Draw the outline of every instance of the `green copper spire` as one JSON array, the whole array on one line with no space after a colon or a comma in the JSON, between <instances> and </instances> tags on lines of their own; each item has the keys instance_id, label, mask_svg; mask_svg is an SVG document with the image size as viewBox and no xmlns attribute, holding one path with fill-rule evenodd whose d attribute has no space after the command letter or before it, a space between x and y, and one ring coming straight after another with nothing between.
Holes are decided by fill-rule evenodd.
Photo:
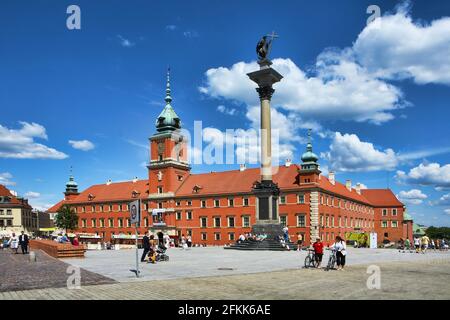
<instances>
[{"instance_id":1,"label":"green copper spire","mask_svg":"<svg viewBox=\"0 0 450 320\"><path fill-rule=\"evenodd\" d=\"M74 180L74 178L72 172L72 165L70 168L70 173L69 180L66 184L66 193L77 193L78 191L78 185Z\"/></svg>"},{"instance_id":2,"label":"green copper spire","mask_svg":"<svg viewBox=\"0 0 450 320\"><path fill-rule=\"evenodd\" d=\"M167 76L166 91L166 95L165 100L166 104L170 104L172 101L170 85L170 66L167 71Z\"/></svg>"},{"instance_id":3,"label":"green copper spire","mask_svg":"<svg viewBox=\"0 0 450 320\"><path fill-rule=\"evenodd\" d=\"M172 99L171 95L170 82L170 68L168 68L167 74L166 95L165 99L166 105L161 113L158 117L156 123L156 127L158 132L169 131L173 131L181 128L181 123L180 119L176 113L171 105Z\"/></svg>"},{"instance_id":4,"label":"green copper spire","mask_svg":"<svg viewBox=\"0 0 450 320\"><path fill-rule=\"evenodd\" d=\"M311 134L311 129L309 129L308 132L308 141L306 149L306 152L302 154L301 160L304 162L312 162L316 163L318 161L318 157L317 155L313 153L312 149Z\"/></svg>"}]
</instances>

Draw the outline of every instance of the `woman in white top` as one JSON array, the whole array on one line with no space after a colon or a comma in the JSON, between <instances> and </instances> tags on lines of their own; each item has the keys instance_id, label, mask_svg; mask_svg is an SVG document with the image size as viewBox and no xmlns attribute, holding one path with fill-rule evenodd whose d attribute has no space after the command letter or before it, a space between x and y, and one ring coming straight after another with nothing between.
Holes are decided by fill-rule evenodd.
<instances>
[{"instance_id":1,"label":"woman in white top","mask_svg":"<svg viewBox=\"0 0 450 320\"><path fill-rule=\"evenodd\" d=\"M345 265L346 259L346 245L345 240L343 240L340 236L336 236L335 242L332 246L333 249L336 250L336 258L337 270L343 270Z\"/></svg>"},{"instance_id":2,"label":"woman in white top","mask_svg":"<svg viewBox=\"0 0 450 320\"><path fill-rule=\"evenodd\" d=\"M15 233L12 233L12 234L11 238L10 238L8 243L11 249L17 254L18 254L18 250L19 240Z\"/></svg>"}]
</instances>

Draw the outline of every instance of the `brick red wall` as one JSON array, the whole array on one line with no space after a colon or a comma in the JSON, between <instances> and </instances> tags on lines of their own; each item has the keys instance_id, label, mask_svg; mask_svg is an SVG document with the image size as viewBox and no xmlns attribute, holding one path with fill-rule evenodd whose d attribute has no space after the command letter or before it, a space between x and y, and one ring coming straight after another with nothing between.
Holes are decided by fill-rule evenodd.
<instances>
[{"instance_id":1,"label":"brick red wall","mask_svg":"<svg viewBox=\"0 0 450 320\"><path fill-rule=\"evenodd\" d=\"M387 238L388 240L396 242L401 238L405 239L406 234L404 234L403 219L403 213L404 209L400 206L396 206L392 207L375 207L375 231L377 232L378 242L381 243ZM382 227L382 222L387 221L387 227ZM397 222L397 227L392 227L392 221ZM397 209L397 215L393 215L392 209ZM383 215L383 209L387 209L387 215Z\"/></svg>"}]
</instances>

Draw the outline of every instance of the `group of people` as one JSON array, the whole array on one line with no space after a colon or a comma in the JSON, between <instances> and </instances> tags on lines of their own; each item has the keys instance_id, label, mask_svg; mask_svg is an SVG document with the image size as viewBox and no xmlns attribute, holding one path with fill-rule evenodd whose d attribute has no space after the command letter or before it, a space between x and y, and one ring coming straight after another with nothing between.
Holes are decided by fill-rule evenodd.
<instances>
[{"instance_id":1,"label":"group of people","mask_svg":"<svg viewBox=\"0 0 450 320\"><path fill-rule=\"evenodd\" d=\"M416 252L419 253L426 253L428 249L446 251L444 250L448 250L449 246L448 244L448 240L442 239L431 239L426 235L425 235L421 237L415 237L414 240L414 247ZM411 246L409 241L407 238L404 242L404 249L408 250Z\"/></svg>"},{"instance_id":2,"label":"group of people","mask_svg":"<svg viewBox=\"0 0 450 320\"><path fill-rule=\"evenodd\" d=\"M18 250L20 246L23 255L24 254L28 254L29 243L29 239L28 235L24 233L24 231L23 230L19 236L18 236L13 232L9 238L7 237L4 238L1 244L2 249L5 249L10 248L13 253L18 254Z\"/></svg>"},{"instance_id":3,"label":"group of people","mask_svg":"<svg viewBox=\"0 0 450 320\"><path fill-rule=\"evenodd\" d=\"M339 236L336 236L335 241L330 247L332 251L336 256L336 260L337 270L343 270L346 263L346 258L347 252L346 243L344 239ZM316 268L320 268L323 256L325 246L321 239L318 237L312 245L312 249L314 250L314 255L316 264Z\"/></svg>"},{"instance_id":4,"label":"group of people","mask_svg":"<svg viewBox=\"0 0 450 320\"><path fill-rule=\"evenodd\" d=\"M237 243L242 243L248 241L263 241L267 239L268 235L264 233L262 234L255 234L249 233L245 233L240 235L237 241Z\"/></svg>"},{"instance_id":5,"label":"group of people","mask_svg":"<svg viewBox=\"0 0 450 320\"><path fill-rule=\"evenodd\" d=\"M168 234L159 233L157 238L152 234L150 235L148 231L146 231L142 240L143 252L141 258L141 262L156 263L158 253L166 251L171 245L171 240Z\"/></svg>"}]
</instances>

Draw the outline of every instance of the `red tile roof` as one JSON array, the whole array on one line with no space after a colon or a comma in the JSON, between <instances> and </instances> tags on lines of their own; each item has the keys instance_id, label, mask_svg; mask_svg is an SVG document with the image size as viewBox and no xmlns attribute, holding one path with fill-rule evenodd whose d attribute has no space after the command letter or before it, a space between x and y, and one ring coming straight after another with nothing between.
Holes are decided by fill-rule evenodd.
<instances>
[{"instance_id":1,"label":"red tile roof","mask_svg":"<svg viewBox=\"0 0 450 320\"><path fill-rule=\"evenodd\" d=\"M251 192L252 188L254 182L260 180L260 168L250 168L243 171L237 170L219 172L215 172L199 174L192 174L187 177L184 182L176 192L176 196L180 197L196 195L193 191L194 186L200 186L198 193L200 195L227 194L238 193L246 193ZM282 189L300 187L295 182L298 168L295 164L288 167L283 166L273 168L278 170L273 177L274 182Z\"/></svg>"},{"instance_id":2,"label":"red tile roof","mask_svg":"<svg viewBox=\"0 0 450 320\"><path fill-rule=\"evenodd\" d=\"M394 194L390 189L364 189L363 191L362 189L362 194L368 199L373 206L381 207L382 206L404 206L404 204L398 200L396 196Z\"/></svg>"},{"instance_id":3,"label":"red tile roof","mask_svg":"<svg viewBox=\"0 0 450 320\"><path fill-rule=\"evenodd\" d=\"M356 201L367 203L371 203L370 202L364 195L365 194L358 194L356 190L357 189L352 188L351 191L343 184L337 181L336 180L334 185L330 182L328 178L324 176L321 176L319 186L323 189L327 191L341 195Z\"/></svg>"},{"instance_id":4,"label":"red tile roof","mask_svg":"<svg viewBox=\"0 0 450 320\"><path fill-rule=\"evenodd\" d=\"M31 208L29 204L26 202L24 202L20 199L12 194L10 190L3 185L0 184L0 196L6 196L10 197L10 202L6 203L2 203L2 206L20 206L27 207Z\"/></svg>"},{"instance_id":5,"label":"red tile roof","mask_svg":"<svg viewBox=\"0 0 450 320\"><path fill-rule=\"evenodd\" d=\"M134 190L138 193L136 199L143 199L148 197L148 180L137 180L136 182L130 181L120 182L108 184L102 184L94 185L85 190L73 199L69 201L62 200L47 210L47 212L57 212L60 207L64 204L90 202L94 203L110 201L119 201L132 199L132 194ZM89 195L93 196L91 199Z\"/></svg>"}]
</instances>

